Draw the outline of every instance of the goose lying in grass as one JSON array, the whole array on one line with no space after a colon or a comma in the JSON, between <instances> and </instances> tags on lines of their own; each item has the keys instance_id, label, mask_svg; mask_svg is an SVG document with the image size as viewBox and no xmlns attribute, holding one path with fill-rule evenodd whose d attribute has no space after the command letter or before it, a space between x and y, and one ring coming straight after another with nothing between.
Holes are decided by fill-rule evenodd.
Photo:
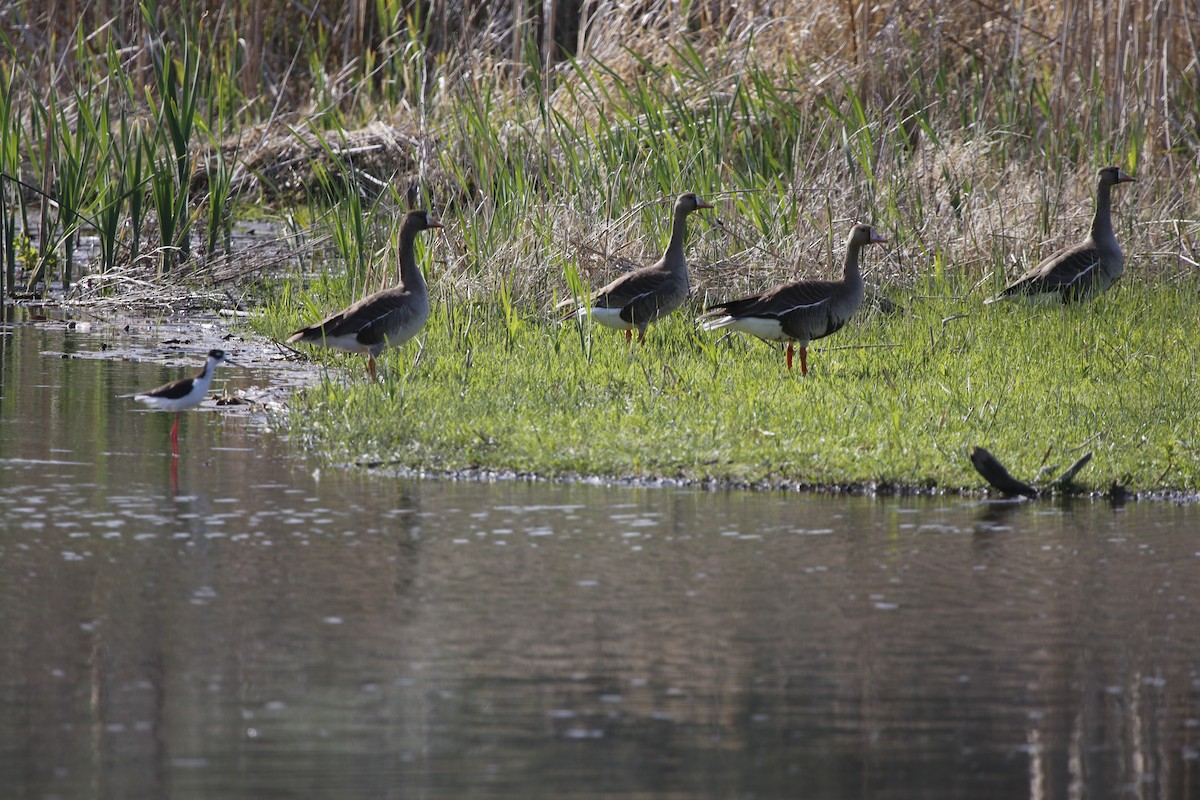
<instances>
[{"instance_id":1,"label":"goose lying in grass","mask_svg":"<svg viewBox=\"0 0 1200 800\"><path fill-rule=\"evenodd\" d=\"M1111 191L1114 186L1137 180L1117 167L1105 167L1099 171L1096 208L1090 234L1084 241L1053 254L1011 283L997 295L984 301L989 304L1001 299L1024 296L1067 302L1087 300L1105 291L1122 276L1124 257L1113 230L1111 215Z\"/></svg>"}]
</instances>

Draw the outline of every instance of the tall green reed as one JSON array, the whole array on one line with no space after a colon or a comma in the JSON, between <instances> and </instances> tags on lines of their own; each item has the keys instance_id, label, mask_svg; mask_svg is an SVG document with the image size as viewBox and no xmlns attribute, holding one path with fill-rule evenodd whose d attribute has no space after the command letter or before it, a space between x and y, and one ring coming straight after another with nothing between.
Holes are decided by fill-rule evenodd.
<instances>
[{"instance_id":1,"label":"tall green reed","mask_svg":"<svg viewBox=\"0 0 1200 800\"><path fill-rule=\"evenodd\" d=\"M206 88L201 79L202 58L199 47L185 25L181 42L177 45L161 36L150 51L157 93L147 93L146 99L155 122L155 140L149 140L147 158L151 173L152 195L158 219L162 248L161 268L168 272L178 261L189 259L191 247L190 236L192 220L188 202L194 163L192 143L202 91ZM147 8L147 21L152 24L152 18Z\"/></svg>"},{"instance_id":2,"label":"tall green reed","mask_svg":"<svg viewBox=\"0 0 1200 800\"><path fill-rule=\"evenodd\" d=\"M94 114L85 93L76 93L73 106L74 119L69 118L66 107L59 106L57 129L59 137L57 174L58 178L57 200L63 249L62 283L64 290L70 288L73 276L74 256L79 227L95 206L97 165L107 163L110 149L107 104L101 104L98 112Z\"/></svg>"},{"instance_id":3,"label":"tall green reed","mask_svg":"<svg viewBox=\"0 0 1200 800\"><path fill-rule=\"evenodd\" d=\"M206 131L212 153L207 166L207 193L206 197L207 215L205 233L205 256L211 259L220 246L226 255L232 255L232 227L236 213L235 202L236 198L232 190L233 169L225 157L220 144Z\"/></svg>"},{"instance_id":4,"label":"tall green reed","mask_svg":"<svg viewBox=\"0 0 1200 800\"><path fill-rule=\"evenodd\" d=\"M28 154L30 167L38 186L34 188L38 195L38 244L35 261L30 269L26 287L31 292L48 274L52 274L58 260L54 247L57 237L58 215L53 213L53 196L58 147L57 127L58 117L54 110L56 101L52 94L46 102L35 99L30 104L28 140L33 144ZM24 231L31 231L27 217L23 219Z\"/></svg>"},{"instance_id":5,"label":"tall green reed","mask_svg":"<svg viewBox=\"0 0 1200 800\"><path fill-rule=\"evenodd\" d=\"M102 164L96 177L97 189L95 220L100 249L100 271L105 274L116 266L121 243L121 230L124 223L128 224L130 235L126 244L132 261L137 259L142 225L142 211L146 189L141 170L143 150L141 127L130 121L122 109L119 123L114 126L112 143L108 150L108 158Z\"/></svg>"},{"instance_id":6,"label":"tall green reed","mask_svg":"<svg viewBox=\"0 0 1200 800\"><path fill-rule=\"evenodd\" d=\"M13 71L6 63L0 63L0 235L3 239L3 245L0 249L0 259L4 260L0 268L0 306L4 303L8 293L14 285L16 264L16 210L21 204L21 191L17 181L21 172L20 147L22 130L14 102L13 85Z\"/></svg>"}]
</instances>

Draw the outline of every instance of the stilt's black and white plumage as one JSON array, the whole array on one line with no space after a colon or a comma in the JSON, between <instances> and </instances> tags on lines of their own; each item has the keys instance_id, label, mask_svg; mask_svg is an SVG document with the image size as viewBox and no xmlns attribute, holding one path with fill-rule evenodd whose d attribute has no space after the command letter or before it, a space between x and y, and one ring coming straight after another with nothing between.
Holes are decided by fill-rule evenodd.
<instances>
[{"instance_id":1,"label":"stilt's black and white plumage","mask_svg":"<svg viewBox=\"0 0 1200 800\"><path fill-rule=\"evenodd\" d=\"M301 342L367 355L370 377L376 381L376 359L385 349L405 343L422 329L430 314L430 303L426 283L415 257L415 238L420 231L443 226L434 216L422 210L408 212L402 224L399 243L400 285L373 294L309 327L293 332L287 341L291 343Z\"/></svg>"},{"instance_id":2,"label":"stilt's black and white plumage","mask_svg":"<svg viewBox=\"0 0 1200 800\"><path fill-rule=\"evenodd\" d=\"M206 397L217 365L223 363L233 363L224 350L213 349L208 352L205 365L196 375L172 381L149 391L132 395L134 399L155 409L177 412L171 432L172 442L177 441L179 419L178 412L197 407Z\"/></svg>"}]
</instances>

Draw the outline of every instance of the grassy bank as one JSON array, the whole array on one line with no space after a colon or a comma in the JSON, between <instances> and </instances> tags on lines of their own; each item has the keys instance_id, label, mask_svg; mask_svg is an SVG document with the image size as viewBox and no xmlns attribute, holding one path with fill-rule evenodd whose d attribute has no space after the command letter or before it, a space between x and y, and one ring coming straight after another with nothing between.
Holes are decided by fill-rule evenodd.
<instances>
[{"instance_id":1,"label":"grassy bank","mask_svg":"<svg viewBox=\"0 0 1200 800\"><path fill-rule=\"evenodd\" d=\"M1007 461L1013 472L1031 479L1045 463L1056 474L1088 450L1096 457L1079 481L1098 490L1118 479L1133 489L1200 489L1200 446L1193 421L1198 418L1195 284L1150 287L1129 283L1084 307L983 306L979 299L914 299L905 314L870 313L815 348L808 378L784 370L780 349L735 337L725 340L696 330L683 313L651 329L645 346L628 347L621 336L607 329L523 319L513 329L497 310L439 307L424 339L386 357L381 385L367 383L360 357L330 356L330 377L295 401L291 424L297 434L339 461L380 462L430 470L496 469L555 476L668 477L761 485L870 483L949 488L982 486L966 459L971 445L984 445ZM945 286L927 286L930 295L949 296Z\"/></svg>"},{"instance_id":2,"label":"grassy bank","mask_svg":"<svg viewBox=\"0 0 1200 800\"><path fill-rule=\"evenodd\" d=\"M530 2L449 4L342 0L309 15L293 3L93 3L78 15L22 0L0 14L0 226L5 287L39 294L55 278L91 303L158 286L168 308L175 289L202 284L212 295L259 312L255 325L275 338L394 280L394 226L408 206L432 206L446 223L445 237L423 241L435 306L420 363L408 369L414 347L384 360L390 376L378 388L361 382L357 363L297 401L296 433L339 459L389 460L446 470L477 466L555 474L666 475L729 480L977 485L964 456L971 444L989 446L1023 476L1089 448L1098 454L1084 481L1200 490L1192 433L1200 225L1200 23L1184 4L1153 2L942 4L813 2L781 14L776 4ZM870 282L904 310L892 316L873 311L818 347L809 380L787 374L769 347L697 333L689 322L706 297L727 298L796 277L832 275L851 222L872 222L891 242L868 256ZM671 197L694 190L717 206L692 218L688 249L698 294L690 310L652 328L647 346L628 351L616 336L550 323L574 276L594 287L662 253ZM1118 163L1140 180L1117 191L1115 225L1129 261L1116 291L1079 309L983 308L981 298L1088 228L1098 166ZM231 226L245 216L282 220L270 259L235 250ZM94 264L72 263L81 234L99 240Z\"/></svg>"}]
</instances>

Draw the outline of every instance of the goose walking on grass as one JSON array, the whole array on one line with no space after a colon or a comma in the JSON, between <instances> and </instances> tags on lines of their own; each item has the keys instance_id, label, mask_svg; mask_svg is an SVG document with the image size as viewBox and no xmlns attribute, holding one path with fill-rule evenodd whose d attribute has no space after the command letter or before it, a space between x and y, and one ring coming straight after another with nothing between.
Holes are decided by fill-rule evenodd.
<instances>
[{"instance_id":1,"label":"goose walking on grass","mask_svg":"<svg viewBox=\"0 0 1200 800\"><path fill-rule=\"evenodd\" d=\"M387 348L401 345L419 332L427 321L430 311L430 304L426 283L415 257L415 242L418 232L443 227L435 217L423 210L408 212L402 224L399 242L400 284L369 296L311 326L292 333L287 342L301 342L367 355L369 371L372 381L376 381L376 358Z\"/></svg>"},{"instance_id":2,"label":"goose walking on grass","mask_svg":"<svg viewBox=\"0 0 1200 800\"><path fill-rule=\"evenodd\" d=\"M1137 180L1118 167L1112 166L1099 170L1096 208L1089 237L1082 242L1053 254L1010 284L997 295L987 299L984 303L991 303L1001 299L1023 296L1053 300L1065 303L1089 299L1104 292L1122 275L1124 257L1113 230L1111 215L1111 190L1116 185Z\"/></svg>"},{"instance_id":3,"label":"goose walking on grass","mask_svg":"<svg viewBox=\"0 0 1200 800\"><path fill-rule=\"evenodd\" d=\"M223 363L232 363L225 351L218 349L213 349L208 352L205 365L196 375L172 381L149 391L131 395L134 399L155 409L175 412L175 421L170 433L173 449L177 452L179 417L179 412L197 407L206 397L217 365Z\"/></svg>"},{"instance_id":4,"label":"goose walking on grass","mask_svg":"<svg viewBox=\"0 0 1200 800\"><path fill-rule=\"evenodd\" d=\"M684 193L677 198L674 205L674 220L671 238L662 258L653 265L626 274L596 291L584 305L568 316L590 317L600 324L625 331L627 341L631 340L633 330L637 329L639 342L643 342L646 330L649 324L679 308L687 298L690 288L687 260L684 251L687 218L692 212L713 207L694 193Z\"/></svg>"},{"instance_id":5,"label":"goose walking on grass","mask_svg":"<svg viewBox=\"0 0 1200 800\"><path fill-rule=\"evenodd\" d=\"M811 340L827 336L841 329L860 307L864 299L865 289L859 266L860 251L864 246L888 241L869 225L857 224L851 230L846 241L843 279L839 281L805 281L789 283L748 297L713 305L697 320L705 331L725 328L750 334L764 340L787 343L786 363L788 370L792 368L794 343L799 343L802 376L807 374L807 346Z\"/></svg>"}]
</instances>

